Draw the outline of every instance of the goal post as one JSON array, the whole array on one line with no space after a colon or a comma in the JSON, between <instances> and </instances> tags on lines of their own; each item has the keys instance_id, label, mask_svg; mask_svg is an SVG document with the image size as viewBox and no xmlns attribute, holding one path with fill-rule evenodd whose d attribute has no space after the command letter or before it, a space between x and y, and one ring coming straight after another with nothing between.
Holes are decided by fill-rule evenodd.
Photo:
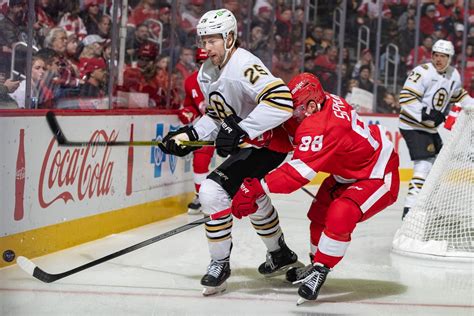
<instances>
[{"instance_id":1,"label":"goal post","mask_svg":"<svg viewBox=\"0 0 474 316\"><path fill-rule=\"evenodd\" d=\"M471 107L461 112L454 127L437 158L418 197L416 204L405 217L392 242L392 250L396 253L420 257L428 257L441 260L474 261L474 130L474 111Z\"/></svg>"}]
</instances>

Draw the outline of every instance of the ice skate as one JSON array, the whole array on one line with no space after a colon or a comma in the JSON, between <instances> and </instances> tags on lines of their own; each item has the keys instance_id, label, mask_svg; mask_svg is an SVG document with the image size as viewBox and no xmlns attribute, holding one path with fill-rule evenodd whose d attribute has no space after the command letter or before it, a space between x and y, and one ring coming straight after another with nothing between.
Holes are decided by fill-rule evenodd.
<instances>
[{"instance_id":1,"label":"ice skate","mask_svg":"<svg viewBox=\"0 0 474 316\"><path fill-rule=\"evenodd\" d=\"M289 282L293 283L303 279L307 277L312 271L312 264L309 264L309 265L301 267L293 267L291 268L286 272L285 279Z\"/></svg>"},{"instance_id":2,"label":"ice skate","mask_svg":"<svg viewBox=\"0 0 474 316\"><path fill-rule=\"evenodd\" d=\"M199 200L199 196L197 195L196 194L194 198L188 205L188 215L197 215L201 213L201 204Z\"/></svg>"},{"instance_id":3,"label":"ice skate","mask_svg":"<svg viewBox=\"0 0 474 316\"><path fill-rule=\"evenodd\" d=\"M282 235L279 240L280 249L272 252L267 252L266 258L266 262L261 264L258 269L259 273L267 277L270 277L283 274L291 267L302 267L303 265L298 259L297 255L292 251L287 246Z\"/></svg>"},{"instance_id":4,"label":"ice skate","mask_svg":"<svg viewBox=\"0 0 474 316\"><path fill-rule=\"evenodd\" d=\"M302 283L299 288L298 293L300 297L297 302L297 305L300 305L307 301L312 300L316 300L318 296L320 290L325 281L330 269L321 264L316 263L304 274L308 275L306 277L295 282L295 283Z\"/></svg>"},{"instance_id":5,"label":"ice skate","mask_svg":"<svg viewBox=\"0 0 474 316\"><path fill-rule=\"evenodd\" d=\"M231 272L230 265L228 261L220 261L212 260L207 269L207 273L201 278L201 283L204 287L202 294L205 296L208 296L220 293L226 290L227 286L226 280L230 276Z\"/></svg>"}]
</instances>

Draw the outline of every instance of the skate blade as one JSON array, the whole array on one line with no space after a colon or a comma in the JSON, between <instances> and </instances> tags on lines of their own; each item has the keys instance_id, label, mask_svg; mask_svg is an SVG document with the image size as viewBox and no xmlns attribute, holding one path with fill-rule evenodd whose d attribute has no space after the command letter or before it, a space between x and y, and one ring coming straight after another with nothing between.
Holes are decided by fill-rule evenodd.
<instances>
[{"instance_id":1,"label":"skate blade","mask_svg":"<svg viewBox=\"0 0 474 316\"><path fill-rule=\"evenodd\" d=\"M187 210L188 215L200 215L202 213L201 209L192 209L188 208L188 212Z\"/></svg>"},{"instance_id":2,"label":"skate blade","mask_svg":"<svg viewBox=\"0 0 474 316\"><path fill-rule=\"evenodd\" d=\"M217 294L225 291L227 287L227 282L225 282L220 285L216 287L209 287L205 286L202 292L202 295L205 296L209 296Z\"/></svg>"},{"instance_id":3,"label":"skate blade","mask_svg":"<svg viewBox=\"0 0 474 316\"><path fill-rule=\"evenodd\" d=\"M296 303L296 306L302 305L304 303L308 301L308 300L302 297L299 297Z\"/></svg>"},{"instance_id":4,"label":"skate blade","mask_svg":"<svg viewBox=\"0 0 474 316\"><path fill-rule=\"evenodd\" d=\"M283 267L273 272L268 274L264 274L264 276L269 278L285 274L291 268L297 268L304 267L304 264L299 261L296 261L296 262Z\"/></svg>"}]
</instances>

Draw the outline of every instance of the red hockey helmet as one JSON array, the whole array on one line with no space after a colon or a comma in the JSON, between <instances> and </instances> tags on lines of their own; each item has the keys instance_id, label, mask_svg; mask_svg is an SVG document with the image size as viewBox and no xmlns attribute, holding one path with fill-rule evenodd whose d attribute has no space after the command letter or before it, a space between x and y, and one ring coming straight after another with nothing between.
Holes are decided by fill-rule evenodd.
<instances>
[{"instance_id":1,"label":"red hockey helmet","mask_svg":"<svg viewBox=\"0 0 474 316\"><path fill-rule=\"evenodd\" d=\"M317 77L309 73L301 73L293 78L288 84L293 99L294 117L301 121L306 117L320 110L321 106L326 98L325 93L320 82Z\"/></svg>"},{"instance_id":2,"label":"red hockey helmet","mask_svg":"<svg viewBox=\"0 0 474 316\"><path fill-rule=\"evenodd\" d=\"M208 57L208 55L205 49L201 48L197 48L196 51L196 62L203 61L205 61Z\"/></svg>"}]
</instances>

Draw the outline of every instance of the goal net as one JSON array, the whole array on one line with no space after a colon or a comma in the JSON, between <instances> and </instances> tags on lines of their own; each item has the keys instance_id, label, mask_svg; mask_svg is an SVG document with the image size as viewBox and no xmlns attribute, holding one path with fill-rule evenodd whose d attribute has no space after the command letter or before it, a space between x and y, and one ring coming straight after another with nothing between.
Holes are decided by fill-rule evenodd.
<instances>
[{"instance_id":1,"label":"goal net","mask_svg":"<svg viewBox=\"0 0 474 316\"><path fill-rule=\"evenodd\" d=\"M435 162L420 193L416 204L404 218L401 228L396 232L392 245L394 252L413 256L428 257L445 260L469 261L474 259L474 205L474 110L461 111L456 123Z\"/></svg>"}]
</instances>

